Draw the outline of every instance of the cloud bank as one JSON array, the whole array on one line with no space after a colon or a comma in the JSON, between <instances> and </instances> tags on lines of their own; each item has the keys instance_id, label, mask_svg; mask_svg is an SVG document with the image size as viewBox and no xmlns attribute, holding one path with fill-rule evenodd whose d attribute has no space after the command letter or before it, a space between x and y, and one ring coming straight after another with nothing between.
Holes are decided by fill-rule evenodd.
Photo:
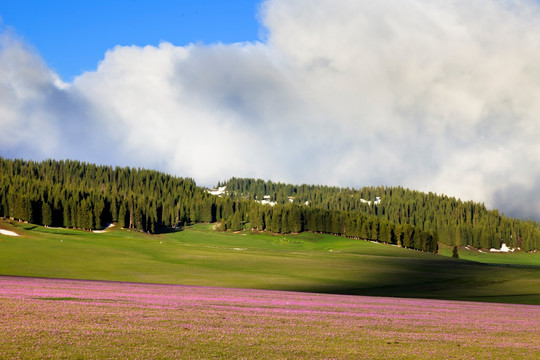
<instances>
[{"instance_id":1,"label":"cloud bank","mask_svg":"<svg viewBox=\"0 0 540 360\"><path fill-rule=\"evenodd\" d=\"M107 52L95 71L83 73L71 83L63 83L43 62L38 54L8 31L0 35L0 154L10 157L41 158L73 158L92 162L154 168L194 179L206 186L233 176L256 177L285 182L323 184L360 187L366 185L398 185L483 202L513 216L540 218L540 6L533 0L432 1L422 0L399 1L387 0L378 1L270 0L261 5L260 16L266 29L266 38L254 43L175 46L165 42L157 47L117 47Z\"/></svg>"}]
</instances>

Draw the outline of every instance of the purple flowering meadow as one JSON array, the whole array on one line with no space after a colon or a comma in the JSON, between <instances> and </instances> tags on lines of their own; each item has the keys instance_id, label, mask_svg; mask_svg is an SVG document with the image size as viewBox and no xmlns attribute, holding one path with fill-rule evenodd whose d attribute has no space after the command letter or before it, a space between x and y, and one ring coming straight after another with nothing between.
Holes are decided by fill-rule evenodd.
<instances>
[{"instance_id":1,"label":"purple flowering meadow","mask_svg":"<svg viewBox=\"0 0 540 360\"><path fill-rule=\"evenodd\" d=\"M540 306L335 295L274 291L90 281L0 277L0 357L10 359L47 358L67 358L152 359L162 358L287 359L297 358L320 359L535 359L540 358Z\"/></svg>"}]
</instances>

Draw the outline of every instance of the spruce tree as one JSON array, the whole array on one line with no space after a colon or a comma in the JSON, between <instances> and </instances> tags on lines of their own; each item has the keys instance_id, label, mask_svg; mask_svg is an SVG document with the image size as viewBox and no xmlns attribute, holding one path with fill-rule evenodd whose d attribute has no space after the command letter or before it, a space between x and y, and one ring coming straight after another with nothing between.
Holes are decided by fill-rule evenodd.
<instances>
[{"instance_id":1,"label":"spruce tree","mask_svg":"<svg viewBox=\"0 0 540 360\"><path fill-rule=\"evenodd\" d=\"M243 229L243 226L240 212L237 212L232 216L230 229L233 231L239 231Z\"/></svg>"},{"instance_id":2,"label":"spruce tree","mask_svg":"<svg viewBox=\"0 0 540 360\"><path fill-rule=\"evenodd\" d=\"M118 223L120 227L125 228L127 227L128 223L126 220L127 216L127 212L125 204L122 202L120 205L118 213Z\"/></svg>"},{"instance_id":3,"label":"spruce tree","mask_svg":"<svg viewBox=\"0 0 540 360\"><path fill-rule=\"evenodd\" d=\"M289 221L289 213L288 209L283 209L281 219L281 228L279 232L285 234L291 233L290 232Z\"/></svg>"},{"instance_id":4,"label":"spruce tree","mask_svg":"<svg viewBox=\"0 0 540 360\"><path fill-rule=\"evenodd\" d=\"M53 215L51 206L49 203L45 202L44 202L42 206L42 224L45 226L51 226L53 222L53 218L52 215Z\"/></svg>"},{"instance_id":5,"label":"spruce tree","mask_svg":"<svg viewBox=\"0 0 540 360\"><path fill-rule=\"evenodd\" d=\"M281 206L277 205L273 207L271 222L271 227L270 231L274 232L275 233L281 233L282 217L282 210Z\"/></svg>"}]
</instances>

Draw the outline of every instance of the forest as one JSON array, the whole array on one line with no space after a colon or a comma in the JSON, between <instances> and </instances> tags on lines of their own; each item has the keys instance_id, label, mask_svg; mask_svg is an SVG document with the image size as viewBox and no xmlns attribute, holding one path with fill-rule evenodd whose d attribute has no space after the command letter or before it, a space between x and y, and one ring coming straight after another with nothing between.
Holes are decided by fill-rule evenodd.
<instances>
[{"instance_id":1,"label":"forest","mask_svg":"<svg viewBox=\"0 0 540 360\"><path fill-rule=\"evenodd\" d=\"M266 196L268 200L280 204L305 204L314 209L358 213L376 217L381 222L403 227L410 225L425 232L437 235L439 241L447 245L462 246L469 245L479 249L500 248L503 243L512 248L528 251L540 248L540 226L536 221L515 219L500 214L498 210L488 210L484 204L461 200L448 196L410 190L402 187L366 187L358 189L311 185L295 185L278 183L256 179L233 178L217 186L225 186L227 193L234 198L261 200Z\"/></svg>"},{"instance_id":2,"label":"forest","mask_svg":"<svg viewBox=\"0 0 540 360\"><path fill-rule=\"evenodd\" d=\"M216 223L216 229L236 231L246 229L283 234L307 231L333 234L387 243L429 252L437 252L438 241L452 245L471 245L479 248L500 247L501 241L527 251L540 247L540 229L535 222L507 218L494 210L488 211L483 205L447 197L413 191L406 189L385 187L354 189L309 185L296 186L260 180L234 178L217 186L226 186L227 193L220 196L212 195L204 188L197 186L193 179L176 177L153 170L98 165L70 160L48 160L40 162L0 158L0 216L45 226L74 228L86 230L100 229L113 222L122 227L150 233L158 233L200 222ZM277 203L273 206L260 202L265 196ZM376 197L380 197L380 203L374 203Z\"/></svg>"}]
</instances>

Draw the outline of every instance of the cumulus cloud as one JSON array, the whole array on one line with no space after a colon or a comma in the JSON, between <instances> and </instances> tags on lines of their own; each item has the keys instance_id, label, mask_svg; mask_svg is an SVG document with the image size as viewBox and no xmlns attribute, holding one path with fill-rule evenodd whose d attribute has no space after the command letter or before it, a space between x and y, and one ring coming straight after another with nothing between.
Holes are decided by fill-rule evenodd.
<instances>
[{"instance_id":1,"label":"cumulus cloud","mask_svg":"<svg viewBox=\"0 0 540 360\"><path fill-rule=\"evenodd\" d=\"M110 142L102 141L103 137L99 136L93 111L93 105L73 89L71 85L63 83L55 73L48 69L35 50L26 45L11 32L0 33L0 154L11 157L20 157L40 159L47 158L82 158L86 160L99 162L107 152Z\"/></svg>"},{"instance_id":2,"label":"cumulus cloud","mask_svg":"<svg viewBox=\"0 0 540 360\"><path fill-rule=\"evenodd\" d=\"M540 218L540 141L540 35L540 6L533 0L433 1L382 1L268 0L261 5L261 17L267 36L260 42L250 43L176 46L165 42L156 47L117 47L107 52L95 71L83 73L70 84L62 83L37 55L12 34L4 33L0 39L0 151L7 156L76 158L93 162L150 167L193 178L207 186L232 176L250 176L297 183L315 183L359 187L365 185L398 185L479 201L515 216Z\"/></svg>"}]
</instances>

